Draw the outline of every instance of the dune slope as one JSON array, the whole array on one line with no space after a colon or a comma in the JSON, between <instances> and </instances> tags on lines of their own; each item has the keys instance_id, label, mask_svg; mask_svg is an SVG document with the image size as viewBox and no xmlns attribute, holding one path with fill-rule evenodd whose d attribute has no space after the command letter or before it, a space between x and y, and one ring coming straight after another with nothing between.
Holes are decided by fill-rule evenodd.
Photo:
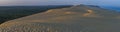
<instances>
[{"instance_id":1,"label":"dune slope","mask_svg":"<svg viewBox=\"0 0 120 32\"><path fill-rule=\"evenodd\" d=\"M120 19L120 18L118 18L120 13L113 11L111 11L99 8L100 7L92 7L85 5L77 5L79 6L67 7L69 8L54 9L49 10L45 12L36 14L29 16L13 20L9 21L6 22L0 25L0 32L120 32L119 29L120 31L120 21L119 23Z\"/></svg>"}]
</instances>

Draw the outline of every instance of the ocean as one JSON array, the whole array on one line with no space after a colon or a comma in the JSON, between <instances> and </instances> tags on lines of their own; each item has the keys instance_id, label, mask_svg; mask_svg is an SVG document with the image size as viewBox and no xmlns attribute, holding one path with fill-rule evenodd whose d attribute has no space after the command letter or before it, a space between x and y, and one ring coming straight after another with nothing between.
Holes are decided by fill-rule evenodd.
<instances>
[{"instance_id":1,"label":"ocean","mask_svg":"<svg viewBox=\"0 0 120 32\"><path fill-rule=\"evenodd\" d=\"M112 6L101 6L101 8L108 9L109 10L113 10L119 12L120 12L120 7Z\"/></svg>"}]
</instances>

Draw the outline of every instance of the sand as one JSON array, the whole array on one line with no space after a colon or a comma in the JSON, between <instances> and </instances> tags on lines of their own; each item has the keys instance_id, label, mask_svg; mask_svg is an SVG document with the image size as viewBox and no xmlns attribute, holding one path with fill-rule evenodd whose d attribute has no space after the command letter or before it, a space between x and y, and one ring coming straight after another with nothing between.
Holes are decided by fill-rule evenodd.
<instances>
[{"instance_id":1,"label":"sand","mask_svg":"<svg viewBox=\"0 0 120 32\"><path fill-rule=\"evenodd\" d=\"M120 25L120 18L118 18L120 14L120 13L113 11L111 11L99 8L100 7L92 7L85 5L77 5L79 6L67 7L69 8L56 9L52 9L45 12L40 13L24 17L21 18L8 21L0 25L0 32L120 32L120 27L119 29Z\"/></svg>"}]
</instances>

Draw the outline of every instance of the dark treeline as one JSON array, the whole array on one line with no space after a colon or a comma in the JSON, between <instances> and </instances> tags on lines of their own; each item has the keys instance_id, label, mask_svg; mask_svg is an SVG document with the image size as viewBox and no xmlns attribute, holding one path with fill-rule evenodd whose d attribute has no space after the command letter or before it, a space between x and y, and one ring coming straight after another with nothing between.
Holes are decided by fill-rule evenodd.
<instances>
[{"instance_id":1,"label":"dark treeline","mask_svg":"<svg viewBox=\"0 0 120 32\"><path fill-rule=\"evenodd\" d=\"M55 9L59 8L70 7L72 5L51 5L49 6L0 6L0 24L5 22L6 21L12 20L18 18L30 15L42 12L46 11L50 9Z\"/></svg>"}]
</instances>

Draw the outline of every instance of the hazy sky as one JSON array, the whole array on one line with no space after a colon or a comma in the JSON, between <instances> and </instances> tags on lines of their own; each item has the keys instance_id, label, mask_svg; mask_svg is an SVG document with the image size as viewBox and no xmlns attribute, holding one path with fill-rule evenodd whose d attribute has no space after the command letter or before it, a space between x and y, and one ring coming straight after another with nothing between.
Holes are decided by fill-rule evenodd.
<instances>
[{"instance_id":1,"label":"hazy sky","mask_svg":"<svg viewBox=\"0 0 120 32\"><path fill-rule=\"evenodd\" d=\"M26 5L65 5L68 4L66 5L73 4L86 4L99 5L105 5L116 6L120 6L119 2L120 4L120 0L0 0L0 6L10 6L14 5L12 6L17 5L23 5L21 6Z\"/></svg>"}]
</instances>

